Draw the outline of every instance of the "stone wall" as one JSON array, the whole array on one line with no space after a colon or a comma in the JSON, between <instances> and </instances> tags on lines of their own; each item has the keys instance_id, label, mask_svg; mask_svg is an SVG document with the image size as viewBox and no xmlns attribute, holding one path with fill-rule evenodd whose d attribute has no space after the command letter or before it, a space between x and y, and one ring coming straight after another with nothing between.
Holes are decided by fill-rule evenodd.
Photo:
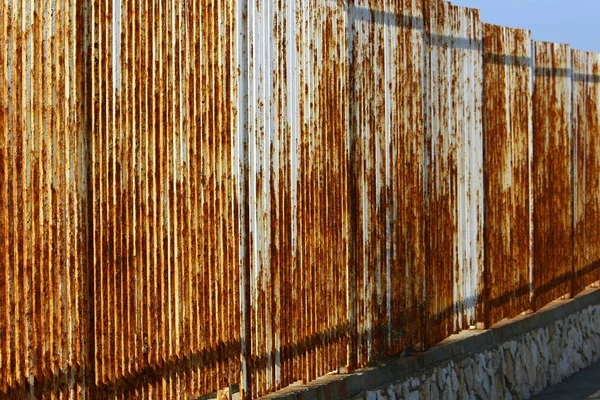
<instances>
[{"instance_id":1,"label":"stone wall","mask_svg":"<svg viewBox=\"0 0 600 400\"><path fill-rule=\"evenodd\" d=\"M410 376L404 377L395 382L375 390L362 391L358 396L350 397L354 400L363 399L374 400L391 399L526 399L538 394L548 387L558 383L600 359L600 305L593 305L550 324L520 335L509 341L496 345L474 354L467 354L449 361L442 362Z\"/></svg>"},{"instance_id":2,"label":"stone wall","mask_svg":"<svg viewBox=\"0 0 600 400\"><path fill-rule=\"evenodd\" d=\"M267 397L273 399L299 400L360 399L525 399L537 394L600 359L600 289L589 288L571 300L556 300L537 312L504 320L487 330L468 330L452 336L438 345L423 352L414 353L407 357L399 357L382 360L376 365L347 374L332 373L307 384L295 384Z\"/></svg>"}]
</instances>

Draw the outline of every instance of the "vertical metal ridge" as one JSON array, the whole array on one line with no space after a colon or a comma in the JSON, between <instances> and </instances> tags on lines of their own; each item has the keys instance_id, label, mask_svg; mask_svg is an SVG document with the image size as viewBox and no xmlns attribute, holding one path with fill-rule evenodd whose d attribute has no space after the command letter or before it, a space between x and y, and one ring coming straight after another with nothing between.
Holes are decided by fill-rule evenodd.
<instances>
[{"instance_id":1,"label":"vertical metal ridge","mask_svg":"<svg viewBox=\"0 0 600 400\"><path fill-rule=\"evenodd\" d=\"M8 90L9 46L8 25L9 11L7 2L3 0L0 3L0 186L8 188L9 173L8 164L8 133L9 119ZM0 292L5 300L0 302L0 349L0 375L8 377L9 340L8 333L9 320L7 315L9 307L10 289L7 279L8 265L8 252L4 251L0 253ZM0 236L0 246L4 249L8 248L8 238L9 226L7 204L7 198L8 190L1 190L0 195ZM0 384L0 390L6 391L8 379L1 379Z\"/></svg>"}]
</instances>

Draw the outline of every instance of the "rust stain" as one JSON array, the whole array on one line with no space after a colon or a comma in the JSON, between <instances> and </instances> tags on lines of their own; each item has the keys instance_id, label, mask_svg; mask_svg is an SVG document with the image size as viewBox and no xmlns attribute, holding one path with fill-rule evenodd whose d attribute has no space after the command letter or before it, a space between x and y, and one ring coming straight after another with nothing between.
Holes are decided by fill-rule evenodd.
<instances>
[{"instance_id":1,"label":"rust stain","mask_svg":"<svg viewBox=\"0 0 600 400\"><path fill-rule=\"evenodd\" d=\"M250 250L249 272L251 351L248 374L250 378L243 389L251 396L261 396L300 380L309 381L347 364L347 358L346 271L348 263L347 169L347 101L345 68L345 19L340 7L314 2L273 3L271 10L263 4L248 3L249 41L249 97L256 100L249 104L248 186ZM269 27L265 30L253 28Z\"/></svg>"},{"instance_id":2,"label":"rust stain","mask_svg":"<svg viewBox=\"0 0 600 400\"><path fill-rule=\"evenodd\" d=\"M483 185L482 132L483 128L482 97L483 90L482 41L482 29L477 10L453 6L443 1L437 1L425 8L425 23L427 47L425 65L428 96L424 97L427 128L425 146L426 152L426 252L427 258L426 269L427 327L425 341L429 346L461 329L466 329L480 318L476 311L481 300L483 261Z\"/></svg>"},{"instance_id":3,"label":"rust stain","mask_svg":"<svg viewBox=\"0 0 600 400\"><path fill-rule=\"evenodd\" d=\"M598 135L594 133L600 131L600 75L600 59L599 54L577 50L571 50L572 66L572 105L573 175L573 193L574 197L573 212L573 233L574 237L573 270L574 275L573 288L573 294L580 293L589 283L600 279L599 269L600 253L598 231L592 227L599 225L598 219L600 211L598 170L600 166L599 151L600 151Z\"/></svg>"},{"instance_id":4,"label":"rust stain","mask_svg":"<svg viewBox=\"0 0 600 400\"><path fill-rule=\"evenodd\" d=\"M92 174L94 185L94 235L95 357L97 390L115 392L124 397L174 398L205 395L238 382L240 341L239 294L240 271L239 260L238 183L232 174L237 146L234 85L235 17L233 3L194 1L188 3L156 1L141 4L133 0L93 3L93 79L95 106L93 112ZM165 375L166 380L154 378Z\"/></svg>"},{"instance_id":5,"label":"rust stain","mask_svg":"<svg viewBox=\"0 0 600 400\"><path fill-rule=\"evenodd\" d=\"M419 2L397 1L381 7L378 2L362 1L350 10L351 62L350 67L351 99L350 126L351 154L350 207L351 211L353 248L351 258L355 324L353 333L356 337L356 354L352 354L351 365L363 366L380 357L399 352L421 341L423 293L425 262L424 239L424 220L423 141L425 128L422 117L422 65L417 61L423 58L422 6Z\"/></svg>"},{"instance_id":6,"label":"rust stain","mask_svg":"<svg viewBox=\"0 0 600 400\"><path fill-rule=\"evenodd\" d=\"M531 213L530 186L532 139L532 84L533 64L531 35L529 31L484 24L484 36L483 40L484 62L485 146L484 150L485 166L485 266L486 282L485 303L486 325L490 326L503 319L515 316L530 308L530 272L532 253L530 238L532 219Z\"/></svg>"},{"instance_id":7,"label":"rust stain","mask_svg":"<svg viewBox=\"0 0 600 400\"><path fill-rule=\"evenodd\" d=\"M533 42L528 31L482 24L477 10L454 6L443 0L348 1L134 0L0 1L0 329L0 398L195 398L239 385L242 398L254 398L343 369L352 370L409 348L428 346L481 321L490 324L530 307L537 308L566 293L575 294L600 277L600 241L596 232L600 214L599 55L556 44Z\"/></svg>"},{"instance_id":8,"label":"rust stain","mask_svg":"<svg viewBox=\"0 0 600 400\"><path fill-rule=\"evenodd\" d=\"M0 313L0 376L0 397L23 398L29 394L39 398L80 396L87 391L90 363L87 345L89 338L87 300L88 215L86 205L88 198L86 151L85 101L82 35L83 29L81 3L51 5L47 2L1 2L0 7L0 183L3 189L0 198L0 291L2 297Z\"/></svg>"},{"instance_id":9,"label":"rust stain","mask_svg":"<svg viewBox=\"0 0 600 400\"><path fill-rule=\"evenodd\" d=\"M573 245L572 216L573 209L571 131L571 52L569 46L543 42L534 42L535 64L535 78L533 100L533 173L532 182L533 188L534 214L533 309L537 309L560 296L571 293Z\"/></svg>"}]
</instances>

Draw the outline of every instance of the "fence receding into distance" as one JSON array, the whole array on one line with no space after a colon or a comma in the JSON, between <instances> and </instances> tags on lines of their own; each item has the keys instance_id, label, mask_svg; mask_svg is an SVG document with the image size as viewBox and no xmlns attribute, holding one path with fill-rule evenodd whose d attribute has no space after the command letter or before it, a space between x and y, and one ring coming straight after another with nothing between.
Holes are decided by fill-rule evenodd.
<instances>
[{"instance_id":1,"label":"fence receding into distance","mask_svg":"<svg viewBox=\"0 0 600 400\"><path fill-rule=\"evenodd\" d=\"M600 278L600 55L557 44L532 41L530 31L483 24L477 10L455 6L443 0L288 0L111 0L0 0L0 398L195 398L238 384L243 398L253 398L336 371L352 370L419 344L428 348L454 333L480 323L488 326L566 295L573 296Z\"/></svg>"}]
</instances>

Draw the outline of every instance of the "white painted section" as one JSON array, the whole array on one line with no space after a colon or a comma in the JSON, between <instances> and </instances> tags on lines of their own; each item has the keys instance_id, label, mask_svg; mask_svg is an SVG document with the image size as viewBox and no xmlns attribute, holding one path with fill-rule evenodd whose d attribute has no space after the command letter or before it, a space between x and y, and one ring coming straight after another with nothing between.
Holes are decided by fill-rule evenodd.
<instances>
[{"instance_id":1,"label":"white painted section","mask_svg":"<svg viewBox=\"0 0 600 400\"><path fill-rule=\"evenodd\" d=\"M249 133L248 112L249 101L248 96L248 27L247 23L248 11L247 0L239 0L236 8L235 55L237 66L237 85L232 85L236 95L231 98L237 99L237 121L235 140L233 147L234 151L232 155L234 171L238 185L237 189L239 222L238 231L240 235L238 260L240 280L239 288L241 320L241 372L244 378L240 384L240 389L248 394L249 370L248 360L245 356L249 349L245 346L251 333L246 330L246 322L251 317L247 313L246 294L245 290L247 277L244 272L246 268L246 223L249 216L246 213L246 201L245 188L247 183L245 170L249 160L246 151Z\"/></svg>"},{"instance_id":2,"label":"white painted section","mask_svg":"<svg viewBox=\"0 0 600 400\"><path fill-rule=\"evenodd\" d=\"M121 70L120 66L121 56L121 0L112 0L112 8L113 6L112 15L112 46L113 62L112 66L113 80L113 87L116 91L120 89Z\"/></svg>"},{"instance_id":3,"label":"white painted section","mask_svg":"<svg viewBox=\"0 0 600 400\"><path fill-rule=\"evenodd\" d=\"M463 305L457 316L459 329L467 329L469 326L462 326L461 313L465 315L468 324L472 326L475 322L475 306L477 302L479 285L482 279L483 265L483 121L482 109L483 77L482 39L483 35L481 24L470 9L460 9L460 29L456 37L458 41L469 38L469 49L455 49L454 53L460 53L461 85L453 90L460 92L463 114L457 114L459 127L458 134L461 158L459 164L458 244L459 256L458 272L459 276L456 303Z\"/></svg>"},{"instance_id":4,"label":"white painted section","mask_svg":"<svg viewBox=\"0 0 600 400\"><path fill-rule=\"evenodd\" d=\"M286 71L288 96L288 117L290 132L290 141L289 160L291 172L291 187L290 191L291 199L291 213L295 216L298 212L298 175L300 151L299 143L300 137L300 104L298 100L300 96L299 83L300 82L299 69L294 67L298 65L298 44L296 40L298 31L296 23L296 17L298 12L296 9L296 0L289 1L287 11L287 19L288 29L286 33L287 45L287 61L288 67ZM291 222L292 272L296 269L299 264L296 260L297 254L297 219L292 217Z\"/></svg>"},{"instance_id":5,"label":"white painted section","mask_svg":"<svg viewBox=\"0 0 600 400\"><path fill-rule=\"evenodd\" d=\"M389 15L386 6L384 21L384 80L385 124L385 147L384 151L385 175L384 179L386 195L393 194L392 182L392 168L396 167L392 165L391 158L392 136L392 111L397 105L393 103L392 91L395 86L396 77L393 73L394 69L392 63L391 54L395 54L398 50L397 46L398 30L394 28L395 18ZM386 203L385 228L385 264L386 273L385 292L385 306L387 317L387 328L388 332L392 332L392 316L391 312L392 308L392 294L391 279L393 248L396 239L395 232L392 227L395 221L393 219L393 212L397 205L397 201L390 201ZM391 335L388 335L388 346L391 345Z\"/></svg>"}]
</instances>

